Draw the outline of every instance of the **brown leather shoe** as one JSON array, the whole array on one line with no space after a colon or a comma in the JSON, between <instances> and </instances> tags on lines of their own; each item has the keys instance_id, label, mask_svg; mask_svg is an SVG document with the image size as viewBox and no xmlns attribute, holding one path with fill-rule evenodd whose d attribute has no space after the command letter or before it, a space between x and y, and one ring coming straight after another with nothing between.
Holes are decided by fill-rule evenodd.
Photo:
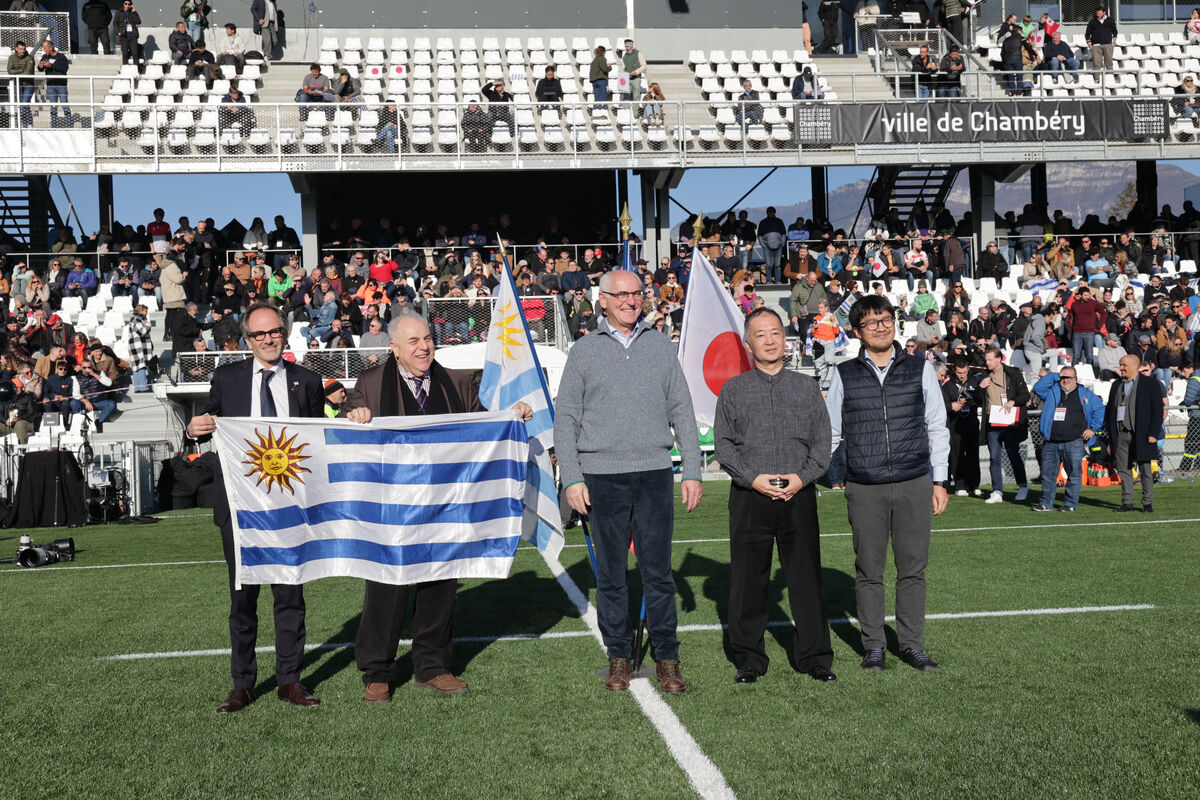
<instances>
[{"instance_id":1,"label":"brown leather shoe","mask_svg":"<svg viewBox=\"0 0 1200 800\"><path fill-rule=\"evenodd\" d=\"M239 688L235 688L230 693L224 702L217 708L217 713L222 714L234 713L243 709L250 704L252 700L247 689Z\"/></svg>"},{"instance_id":2,"label":"brown leather shoe","mask_svg":"<svg viewBox=\"0 0 1200 800\"><path fill-rule=\"evenodd\" d=\"M609 675L605 682L605 688L611 691L626 691L629 687L632 676L631 660L627 658L609 658Z\"/></svg>"},{"instance_id":3,"label":"brown leather shoe","mask_svg":"<svg viewBox=\"0 0 1200 800\"><path fill-rule=\"evenodd\" d=\"M465 693L469 691L468 685L463 681L449 673L444 673L426 681L415 681L415 686L430 688L442 693L452 694Z\"/></svg>"},{"instance_id":4,"label":"brown leather shoe","mask_svg":"<svg viewBox=\"0 0 1200 800\"><path fill-rule=\"evenodd\" d=\"M366 685L364 693L364 701L373 704L384 704L390 702L392 698L389 684L382 682L374 682Z\"/></svg>"},{"instance_id":5,"label":"brown leather shoe","mask_svg":"<svg viewBox=\"0 0 1200 800\"><path fill-rule=\"evenodd\" d=\"M314 696L304 687L298 682L277 687L277 696L281 699L289 702L294 705L301 706L314 706L319 704L320 700Z\"/></svg>"},{"instance_id":6,"label":"brown leather shoe","mask_svg":"<svg viewBox=\"0 0 1200 800\"><path fill-rule=\"evenodd\" d=\"M680 666L678 660L658 660L656 664L656 676L659 681L661 690L665 693L676 694L686 692L686 685L680 673Z\"/></svg>"}]
</instances>

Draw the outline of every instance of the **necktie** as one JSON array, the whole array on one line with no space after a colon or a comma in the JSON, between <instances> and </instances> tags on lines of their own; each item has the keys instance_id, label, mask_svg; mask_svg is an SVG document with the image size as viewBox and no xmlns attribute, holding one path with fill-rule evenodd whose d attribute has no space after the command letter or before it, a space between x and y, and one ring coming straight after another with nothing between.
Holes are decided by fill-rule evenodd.
<instances>
[{"instance_id":1,"label":"necktie","mask_svg":"<svg viewBox=\"0 0 1200 800\"><path fill-rule=\"evenodd\" d=\"M423 414L426 406L427 396L423 388L423 379L418 377L413 377L413 384L414 396Z\"/></svg>"},{"instance_id":2,"label":"necktie","mask_svg":"<svg viewBox=\"0 0 1200 800\"><path fill-rule=\"evenodd\" d=\"M260 394L260 416L265 417L276 417L278 414L274 398L270 388L270 382L275 373L269 370L261 369L262 380Z\"/></svg>"}]
</instances>

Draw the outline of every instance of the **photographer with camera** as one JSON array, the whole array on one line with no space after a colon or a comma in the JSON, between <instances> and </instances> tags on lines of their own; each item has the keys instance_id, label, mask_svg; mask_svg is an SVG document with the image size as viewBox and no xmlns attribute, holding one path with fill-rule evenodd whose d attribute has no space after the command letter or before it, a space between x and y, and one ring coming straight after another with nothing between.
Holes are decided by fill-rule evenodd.
<instances>
[{"instance_id":1,"label":"photographer with camera","mask_svg":"<svg viewBox=\"0 0 1200 800\"><path fill-rule=\"evenodd\" d=\"M950 374L942 389L947 409L947 422L950 433L949 473L948 484L952 485L957 496L980 495L979 424L978 375L973 377L965 354L952 356ZM952 343L951 352L960 341L956 340Z\"/></svg>"}]
</instances>

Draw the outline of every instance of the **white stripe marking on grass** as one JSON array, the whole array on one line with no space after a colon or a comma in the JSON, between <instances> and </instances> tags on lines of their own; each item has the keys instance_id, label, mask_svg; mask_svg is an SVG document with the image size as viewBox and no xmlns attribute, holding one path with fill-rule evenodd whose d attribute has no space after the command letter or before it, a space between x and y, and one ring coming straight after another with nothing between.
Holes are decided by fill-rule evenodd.
<instances>
[{"instance_id":1,"label":"white stripe marking on grass","mask_svg":"<svg viewBox=\"0 0 1200 800\"><path fill-rule=\"evenodd\" d=\"M101 565L77 565L49 566L40 568L24 569L12 569L0 571L0 575L9 574L38 574L70 570L114 569L119 568L149 567L170 566L225 564L224 560L216 560L169 561L165 562L134 563Z\"/></svg>"},{"instance_id":2,"label":"white stripe marking on grass","mask_svg":"<svg viewBox=\"0 0 1200 800\"><path fill-rule=\"evenodd\" d=\"M1156 525L1200 522L1200 518L1187 518L1183 519L1160 519L1129 521L1023 525L972 527L933 529L932 533L996 531L1040 530L1060 528L1093 527ZM696 543L720 543L729 541L728 536L718 538L686 539L674 539L672 545ZM820 533L821 538L851 537L850 532ZM563 548L585 548L587 543L580 544L565 544Z\"/></svg>"},{"instance_id":3,"label":"white stripe marking on grass","mask_svg":"<svg viewBox=\"0 0 1200 800\"><path fill-rule=\"evenodd\" d=\"M944 620L1024 616L1079 614L1086 613L1151 610L1159 607L1151 604L1133 604L1129 605L1095 606L1018 610L1008 610L927 614L926 620ZM539 633L458 637L453 641L461 643L489 643L513 641L530 641L590 637L597 638L591 629ZM95 657L99 661L119 661L228 655L229 649L221 649L133 653ZM727 629L726 625L713 624L679 625L678 632L712 632ZM305 651L350 649L354 647L354 643L324 643L305 646ZM857 624L857 619L850 617L828 619L829 624ZM793 625L790 620L768 621L768 627L784 627ZM267 653L275 649L271 646L260 646L255 651ZM400 640L399 645L411 645L411 640ZM885 621L894 621L894 616L888 616ZM594 615L594 608L589 611Z\"/></svg>"},{"instance_id":4,"label":"white stripe marking on grass","mask_svg":"<svg viewBox=\"0 0 1200 800\"><path fill-rule=\"evenodd\" d=\"M631 683L630 690L645 716L652 722L667 746L669 751L686 775L693 789L703 798L736 798L719 769L705 754L669 706L646 679L636 678ZM547 565L571 601L576 606L590 633L603 648L603 643L597 620L596 610L556 557L542 553Z\"/></svg>"}]
</instances>

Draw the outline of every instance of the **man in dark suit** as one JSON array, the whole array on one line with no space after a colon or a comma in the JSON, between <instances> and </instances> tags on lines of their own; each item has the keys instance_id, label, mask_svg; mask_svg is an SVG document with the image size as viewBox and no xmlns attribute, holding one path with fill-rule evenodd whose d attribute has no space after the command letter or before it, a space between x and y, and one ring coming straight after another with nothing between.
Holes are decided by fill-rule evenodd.
<instances>
[{"instance_id":1,"label":"man in dark suit","mask_svg":"<svg viewBox=\"0 0 1200 800\"><path fill-rule=\"evenodd\" d=\"M214 432L216 416L245 417L324 417L324 394L320 377L311 370L281 359L288 333L287 319L272 305L253 304L243 318L243 335L255 357L217 368L213 374L207 411L189 421L188 436L205 441ZM250 693L257 679L256 653L258 584L235 589L235 555L230 510L221 475L214 478L218 489L214 495L214 523L220 527L225 557L229 568L231 607L229 621L232 653L231 670L234 688L219 708L218 713L239 712L253 700ZM305 640L305 605L301 586L273 584L277 694L280 699L302 706L318 705L319 701L299 683Z\"/></svg>"},{"instance_id":2,"label":"man in dark suit","mask_svg":"<svg viewBox=\"0 0 1200 800\"><path fill-rule=\"evenodd\" d=\"M472 374L446 369L434 361L434 342L427 323L415 313L405 312L394 318L389 327L391 353L384 363L362 373L341 414L356 422L368 423L373 416L408 416L483 411L478 396L478 382ZM363 674L365 702L378 704L390 702L395 658L406 611L410 587L366 580L364 606L356 641L356 662ZM445 693L464 693L469 685L451 673L452 629L457 580L447 579L416 584L413 588L415 603L412 626L412 655L416 685ZM517 403L515 408L526 421L533 414L527 403Z\"/></svg>"},{"instance_id":3,"label":"man in dark suit","mask_svg":"<svg viewBox=\"0 0 1200 800\"><path fill-rule=\"evenodd\" d=\"M1138 464L1142 489L1142 510L1147 513L1153 513L1153 478L1151 461L1158 456L1157 442L1164 436L1164 396L1162 384L1154 377L1139 375L1140 360L1137 355L1126 355L1120 359L1119 373L1122 380L1113 382L1105 411L1105 426L1108 431L1112 460L1121 481L1122 503L1113 513L1134 512L1132 463Z\"/></svg>"}]
</instances>

